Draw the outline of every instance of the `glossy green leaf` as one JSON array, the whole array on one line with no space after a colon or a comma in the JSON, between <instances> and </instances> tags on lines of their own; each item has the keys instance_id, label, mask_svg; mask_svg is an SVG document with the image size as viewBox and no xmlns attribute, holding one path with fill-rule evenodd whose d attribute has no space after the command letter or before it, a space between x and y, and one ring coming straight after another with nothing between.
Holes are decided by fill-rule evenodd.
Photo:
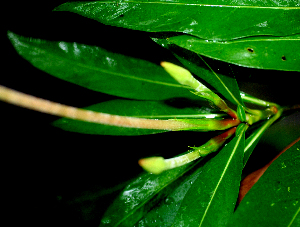
<instances>
[{"instance_id":1,"label":"glossy green leaf","mask_svg":"<svg viewBox=\"0 0 300 227\"><path fill-rule=\"evenodd\" d=\"M227 62L243 66L255 68L280 70L291 71L300 71L300 54L299 50L300 42L300 34L282 37L273 37L269 36L259 37L253 37L224 42L209 41L188 35L176 36L169 38L169 41L181 47L202 55Z\"/></svg>"},{"instance_id":2,"label":"glossy green leaf","mask_svg":"<svg viewBox=\"0 0 300 227\"><path fill-rule=\"evenodd\" d=\"M160 101L144 101L122 100L114 100L97 104L85 108L92 111L107 113L124 116L138 117L149 118L161 119L184 118L201 118L205 117L209 118L220 117L225 116L222 114L218 114L210 112L212 110L205 108L200 108L195 106L189 107L185 107L177 108L172 105L172 102L168 104L168 103ZM62 118L52 123L53 125L67 131L70 131L88 134L115 135L141 135L168 132L161 130L144 129L132 128L118 127L98 124L74 120L66 118ZM173 104L176 105L175 102Z\"/></svg>"},{"instance_id":3,"label":"glossy green leaf","mask_svg":"<svg viewBox=\"0 0 300 227\"><path fill-rule=\"evenodd\" d=\"M89 89L117 96L136 99L153 100L161 100L176 97L196 98L185 87L179 84L160 66L144 60L110 52L97 46L91 46L74 42L52 41L23 37L8 31L8 36L18 53L36 67L56 77L79 85Z\"/></svg>"},{"instance_id":4,"label":"glossy green leaf","mask_svg":"<svg viewBox=\"0 0 300 227\"><path fill-rule=\"evenodd\" d=\"M242 162L244 151L245 131L243 131L224 147L217 156L212 159L203 166L201 176L194 181L190 189L185 196L175 219L174 226L225 226L230 217L233 213L238 194L241 174L243 166Z\"/></svg>"},{"instance_id":5,"label":"glossy green leaf","mask_svg":"<svg viewBox=\"0 0 300 227\"><path fill-rule=\"evenodd\" d=\"M200 55L192 54L192 52L185 52L184 50L184 55L180 55L175 52L174 53L176 57L186 68L199 77L204 80L218 91L228 100L234 104L244 106L244 104L242 100L237 82L235 79L215 72L206 62Z\"/></svg>"},{"instance_id":6,"label":"glossy green leaf","mask_svg":"<svg viewBox=\"0 0 300 227\"><path fill-rule=\"evenodd\" d=\"M259 180L246 195L238 207L235 213L227 226L239 226L243 227L262 226L276 226L297 227L300 223L300 183L299 179L300 173L300 140L298 142L278 157L270 166Z\"/></svg>"},{"instance_id":7,"label":"glossy green leaf","mask_svg":"<svg viewBox=\"0 0 300 227\"><path fill-rule=\"evenodd\" d=\"M104 215L101 221L100 227L105 226L133 226L136 222L142 218L145 213L155 205L155 199L154 197L161 193L163 190L167 190L167 187L181 176L186 172L191 169L194 164L190 164L181 167L166 171L159 175L145 173L137 178L124 189L113 203L108 209Z\"/></svg>"},{"instance_id":8,"label":"glossy green leaf","mask_svg":"<svg viewBox=\"0 0 300 227\"><path fill-rule=\"evenodd\" d=\"M299 1L295 0L289 1L279 1L275 0L265 1L254 1L242 0L236 1L214 0L151 0L153 1L137 0L109 1L76 2L68 2L57 7L55 11L69 11L98 21L105 24L137 30L152 32L162 32L166 31L181 32L193 35L204 39L215 40L226 40L249 36L264 35L284 36L300 32L300 28L299 13L300 9Z\"/></svg>"}]
</instances>

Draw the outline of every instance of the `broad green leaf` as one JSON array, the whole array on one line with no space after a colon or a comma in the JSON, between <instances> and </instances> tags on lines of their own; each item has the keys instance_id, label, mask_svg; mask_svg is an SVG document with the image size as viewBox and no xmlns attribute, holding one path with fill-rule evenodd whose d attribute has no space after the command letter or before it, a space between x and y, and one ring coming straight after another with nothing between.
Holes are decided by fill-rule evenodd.
<instances>
[{"instance_id":1,"label":"broad green leaf","mask_svg":"<svg viewBox=\"0 0 300 227\"><path fill-rule=\"evenodd\" d=\"M270 166L258 181L246 195L238 207L235 213L227 226L241 226L245 227L260 226L276 226L297 227L300 223L300 183L299 179L300 173L300 140L298 142L278 157Z\"/></svg>"},{"instance_id":2,"label":"broad green leaf","mask_svg":"<svg viewBox=\"0 0 300 227\"><path fill-rule=\"evenodd\" d=\"M246 0L236 1L214 0L154 0L150 1L142 0L106 1L76 2L69 2L61 5L54 9L57 11L69 11L98 21L104 24L138 30L152 32L163 32L167 31L187 33L204 39L215 40L227 40L250 36L263 35L284 36L299 33L300 29L299 13L300 9L299 1L279 1L275 0L263 1L250 1Z\"/></svg>"},{"instance_id":3,"label":"broad green leaf","mask_svg":"<svg viewBox=\"0 0 300 227\"><path fill-rule=\"evenodd\" d=\"M113 100L111 101L105 102L93 105L86 108L86 109L94 111L124 116L138 117L149 118L161 119L184 118L201 118L205 117L210 118L221 117L225 116L222 114L218 114L211 112L210 113L211 109L195 107L196 106L188 107L175 108L171 103L167 104L166 102L158 101L144 101L122 100ZM88 134L115 135L141 135L159 133L167 131L159 130L131 128L118 127L78 121L66 118L62 118L52 123L53 125L67 131L70 131ZM175 102L172 104L176 105Z\"/></svg>"},{"instance_id":4,"label":"broad green leaf","mask_svg":"<svg viewBox=\"0 0 300 227\"><path fill-rule=\"evenodd\" d=\"M133 226L136 222L142 218L145 213L155 205L156 200L154 197L158 195L176 180L194 166L194 164L190 164L181 167L166 171L159 175L145 173L137 178L124 189L113 203L108 209L104 215L101 221L100 227L105 226Z\"/></svg>"},{"instance_id":5,"label":"broad green leaf","mask_svg":"<svg viewBox=\"0 0 300 227\"><path fill-rule=\"evenodd\" d=\"M280 70L291 71L300 71L300 54L299 50L300 42L300 34L282 37L262 36L246 38L224 42L209 41L195 37L186 35L176 36L169 38L169 41L181 47L202 55L219 60L243 66L255 68Z\"/></svg>"},{"instance_id":6,"label":"broad green leaf","mask_svg":"<svg viewBox=\"0 0 300 227\"><path fill-rule=\"evenodd\" d=\"M204 80L218 91L228 100L234 104L244 106L243 100L242 100L237 82L235 79L215 72L206 62L200 55L193 54L192 52L183 50L185 55L177 54L175 51L174 53L176 57L186 68L199 77Z\"/></svg>"},{"instance_id":7,"label":"broad green leaf","mask_svg":"<svg viewBox=\"0 0 300 227\"><path fill-rule=\"evenodd\" d=\"M179 84L160 66L150 62L111 52L97 46L91 46L74 42L52 41L23 37L8 31L8 36L18 53L36 67L56 77L93 90L117 96L136 99L153 100L161 100L176 97L196 98L185 87Z\"/></svg>"},{"instance_id":8,"label":"broad green leaf","mask_svg":"<svg viewBox=\"0 0 300 227\"><path fill-rule=\"evenodd\" d=\"M243 166L242 163L244 151L245 134L244 127L239 134L221 150L219 154L204 165L202 169L202 174L193 183L183 200L176 216L173 226L225 226L230 217L233 213L238 194L241 174Z\"/></svg>"}]
</instances>

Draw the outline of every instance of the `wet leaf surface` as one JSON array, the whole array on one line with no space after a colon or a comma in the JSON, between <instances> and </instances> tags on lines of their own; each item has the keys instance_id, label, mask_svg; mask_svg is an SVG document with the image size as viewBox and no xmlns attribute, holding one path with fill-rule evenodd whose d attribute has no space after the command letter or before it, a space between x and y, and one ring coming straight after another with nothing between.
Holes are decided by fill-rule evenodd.
<instances>
[{"instance_id":1,"label":"wet leaf surface","mask_svg":"<svg viewBox=\"0 0 300 227\"><path fill-rule=\"evenodd\" d=\"M183 97L195 99L195 96L169 76L162 67L153 63L143 60L108 51L102 48L74 42L54 41L50 41L25 37L20 36L8 31L8 36L18 53L36 67L56 77L92 90L127 98L150 100L161 100L176 97Z\"/></svg>"},{"instance_id":2,"label":"wet leaf surface","mask_svg":"<svg viewBox=\"0 0 300 227\"><path fill-rule=\"evenodd\" d=\"M166 171L159 175L157 175L146 173L143 174L134 180L125 188L109 208L106 212L101 221L100 226L133 226L146 213L154 206L157 201L153 197L158 196L162 192L170 185L177 179L190 169L193 165L192 163L191 165L187 165L167 171ZM167 194L169 193L163 192Z\"/></svg>"},{"instance_id":3,"label":"wet leaf surface","mask_svg":"<svg viewBox=\"0 0 300 227\"><path fill-rule=\"evenodd\" d=\"M227 40L258 35L265 35L284 36L299 33L300 29L298 17L300 8L298 1L246 1L247 0L233 1L215 0L211 1L207 0L203 1L193 0L166 1L156 0L151 1L133 0L125 1L110 1L76 2L69 2L61 5L54 9L57 11L69 11L98 21L105 24L137 30L152 32L161 32L170 31L187 33L204 39L215 40Z\"/></svg>"}]
</instances>

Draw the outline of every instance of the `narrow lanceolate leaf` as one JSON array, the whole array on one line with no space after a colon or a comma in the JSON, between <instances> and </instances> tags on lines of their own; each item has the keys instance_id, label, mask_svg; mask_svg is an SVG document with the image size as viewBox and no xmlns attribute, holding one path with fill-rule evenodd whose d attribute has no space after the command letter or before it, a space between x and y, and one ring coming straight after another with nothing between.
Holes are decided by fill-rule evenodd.
<instances>
[{"instance_id":1,"label":"narrow lanceolate leaf","mask_svg":"<svg viewBox=\"0 0 300 227\"><path fill-rule=\"evenodd\" d=\"M66 3L59 6L54 10L59 11L69 11L98 21L105 24L137 30L153 32L161 32L170 31L187 33L204 39L215 40L226 40L249 36L262 35L284 36L300 32L299 13L300 9L298 0L290 1L279 1L273 0L267 1L250 1L246 0L238 1L210 0L201 1L199 0L154 0L150 1L134 0L112 1L73 2Z\"/></svg>"},{"instance_id":2,"label":"narrow lanceolate leaf","mask_svg":"<svg viewBox=\"0 0 300 227\"><path fill-rule=\"evenodd\" d=\"M300 54L298 50L300 45L300 34L281 37L267 36L260 36L222 42L209 41L195 37L186 35L171 37L169 41L179 46L205 56L231 63L242 66L265 69L269 69L291 71L300 71Z\"/></svg>"},{"instance_id":3,"label":"narrow lanceolate leaf","mask_svg":"<svg viewBox=\"0 0 300 227\"><path fill-rule=\"evenodd\" d=\"M176 57L186 68L199 77L204 80L218 91L228 100L234 104L244 106L243 100L240 95L240 91L237 82L234 78L228 77L221 74L216 73L206 62L200 55L194 54L189 51L185 51L184 56L177 54L175 49L170 49L175 51L174 53Z\"/></svg>"},{"instance_id":4,"label":"narrow lanceolate leaf","mask_svg":"<svg viewBox=\"0 0 300 227\"><path fill-rule=\"evenodd\" d=\"M219 154L204 165L202 169L202 174L194 181L192 186L185 196L177 213L173 226L217 226L215 227L225 226L230 217L233 213L239 190L240 177L243 166L242 162L244 150L244 127L236 137L221 150Z\"/></svg>"},{"instance_id":5,"label":"narrow lanceolate leaf","mask_svg":"<svg viewBox=\"0 0 300 227\"><path fill-rule=\"evenodd\" d=\"M300 198L299 194L300 190L300 184L299 180L300 172L300 140L298 142L278 157L270 166L258 181L246 195L238 207L228 225L229 226L245 227L260 226L278 226L295 227L299 226L300 220Z\"/></svg>"},{"instance_id":6,"label":"narrow lanceolate leaf","mask_svg":"<svg viewBox=\"0 0 300 227\"><path fill-rule=\"evenodd\" d=\"M173 182L181 176L186 172L191 169L193 165L187 165L171 170L167 171L159 175L157 175L146 173L143 174L137 178L124 189L113 203L108 209L103 217L101 221L100 227L105 226L133 226L136 222L142 218L145 213L155 205L155 197L157 196Z\"/></svg>"},{"instance_id":7,"label":"narrow lanceolate leaf","mask_svg":"<svg viewBox=\"0 0 300 227\"><path fill-rule=\"evenodd\" d=\"M97 46L91 46L74 42L52 41L23 37L8 31L8 36L13 45L18 53L36 67L56 77L92 90L122 97L146 100L161 100L176 97L185 97L195 99L191 93L166 73L164 69L160 66L147 61L111 52Z\"/></svg>"},{"instance_id":8,"label":"narrow lanceolate leaf","mask_svg":"<svg viewBox=\"0 0 300 227\"><path fill-rule=\"evenodd\" d=\"M223 115L209 112L207 109L196 107L176 108L161 101L144 101L122 100L114 100L106 102L93 105L86 108L85 109L94 111L107 113L121 116L142 117L140 118L159 119L198 118L220 118L225 116ZM138 135L153 134L157 133L168 132L166 130L162 130L134 128L117 127L113 126L96 124L87 122L73 120L68 118L62 118L52 123L53 125L67 131L71 131L76 132L87 134L116 135Z\"/></svg>"}]
</instances>

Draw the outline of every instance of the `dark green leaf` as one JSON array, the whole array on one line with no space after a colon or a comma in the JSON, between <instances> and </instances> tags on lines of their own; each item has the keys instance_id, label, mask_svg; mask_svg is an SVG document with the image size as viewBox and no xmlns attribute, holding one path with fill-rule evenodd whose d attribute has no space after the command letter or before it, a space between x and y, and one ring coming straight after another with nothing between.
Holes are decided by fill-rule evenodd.
<instances>
[{"instance_id":1,"label":"dark green leaf","mask_svg":"<svg viewBox=\"0 0 300 227\"><path fill-rule=\"evenodd\" d=\"M57 11L70 11L95 20L105 24L137 30L153 32L162 32L166 31L181 32L193 35L204 39L217 40L226 40L249 36L262 35L284 36L299 33L300 29L299 13L300 9L299 5L299 1L279 1L275 0L265 1L250 1L246 0L236 1L212 0L170 0L154 0L150 1L136 0L125 0L123 1L103 1L81 2L71 2L63 4L55 9Z\"/></svg>"},{"instance_id":2,"label":"dark green leaf","mask_svg":"<svg viewBox=\"0 0 300 227\"><path fill-rule=\"evenodd\" d=\"M93 90L122 97L149 100L161 100L176 97L185 97L195 99L195 96L188 91L185 87L179 84L160 66L147 61L111 52L96 46L92 46L71 42L57 42L23 37L8 31L8 36L18 53L36 67L56 77L79 85Z\"/></svg>"},{"instance_id":3,"label":"dark green leaf","mask_svg":"<svg viewBox=\"0 0 300 227\"><path fill-rule=\"evenodd\" d=\"M219 154L204 165L202 169L202 174L193 183L182 202L174 223L174 226L225 226L230 217L233 213L238 194L240 181L241 173L243 167L242 162L244 151L245 133L244 131L238 135L221 150Z\"/></svg>"},{"instance_id":4,"label":"dark green leaf","mask_svg":"<svg viewBox=\"0 0 300 227\"><path fill-rule=\"evenodd\" d=\"M291 227L289 226L297 227L300 223L300 183L299 179L300 173L300 140L297 143L282 154L274 161L259 180L246 195L240 204L235 213L230 221L228 226L241 226L245 227L260 226L262 227L267 226L284 226Z\"/></svg>"},{"instance_id":5,"label":"dark green leaf","mask_svg":"<svg viewBox=\"0 0 300 227\"><path fill-rule=\"evenodd\" d=\"M261 37L254 37L246 38L225 42L221 42L209 41L186 35L170 37L169 41L181 47L202 55L227 62L243 66L255 68L294 71L300 71L300 54L299 50L300 42L300 34L282 37L273 37L269 36Z\"/></svg>"},{"instance_id":6,"label":"dark green leaf","mask_svg":"<svg viewBox=\"0 0 300 227\"><path fill-rule=\"evenodd\" d=\"M222 117L223 115L216 114L208 112L210 110L206 108L192 107L185 107L177 108L172 106L172 102L168 103L160 101L144 101L122 100L113 100L106 102L96 104L86 108L86 109L91 110L98 112L108 113L118 115L136 117L151 118L160 119L183 118L199 118L207 116L211 118L216 117ZM141 135L159 133L167 131L159 130L131 128L118 127L78 121L66 118L62 118L52 123L53 125L60 128L64 130L88 134L115 135ZM174 100L173 104L176 105ZM184 104L183 102L180 104Z\"/></svg>"},{"instance_id":7,"label":"dark green leaf","mask_svg":"<svg viewBox=\"0 0 300 227\"><path fill-rule=\"evenodd\" d=\"M155 198L153 201L153 198L173 182L181 176L191 168L192 168L193 164L191 165L187 165L167 171L166 171L159 175L145 173L136 179L125 188L118 197L109 208L102 219L100 226L133 226L151 207L155 205Z\"/></svg>"}]
</instances>

